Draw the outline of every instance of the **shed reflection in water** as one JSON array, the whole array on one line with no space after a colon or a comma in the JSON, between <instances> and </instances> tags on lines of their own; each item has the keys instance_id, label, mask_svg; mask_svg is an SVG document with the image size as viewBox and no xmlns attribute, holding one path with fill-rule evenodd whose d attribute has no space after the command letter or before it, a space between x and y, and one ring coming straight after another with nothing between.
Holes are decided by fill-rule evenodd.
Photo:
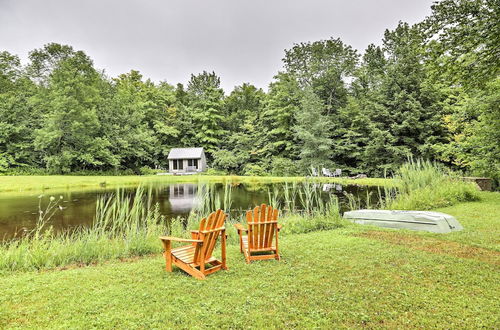
<instances>
[{"instance_id":1,"label":"shed reflection in water","mask_svg":"<svg viewBox=\"0 0 500 330\"><path fill-rule=\"evenodd\" d=\"M184 183L180 184L173 184L168 187L169 191L169 199L171 212L175 214L183 214L188 213L194 208L199 205L200 199L197 194L198 190L198 185L190 183Z\"/></svg>"}]
</instances>

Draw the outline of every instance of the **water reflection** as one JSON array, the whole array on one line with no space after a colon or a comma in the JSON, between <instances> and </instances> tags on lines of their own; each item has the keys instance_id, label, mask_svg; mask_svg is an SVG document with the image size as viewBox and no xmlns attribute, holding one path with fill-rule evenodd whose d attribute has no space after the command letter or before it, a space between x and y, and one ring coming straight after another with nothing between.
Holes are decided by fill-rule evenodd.
<instances>
[{"instance_id":1,"label":"water reflection","mask_svg":"<svg viewBox=\"0 0 500 330\"><path fill-rule=\"evenodd\" d=\"M199 205L200 201L198 194L198 185L190 183L184 183L182 184L173 184L168 187L169 193L169 200L170 204L171 212L179 214L188 213L195 207Z\"/></svg>"},{"instance_id":2,"label":"water reflection","mask_svg":"<svg viewBox=\"0 0 500 330\"><path fill-rule=\"evenodd\" d=\"M172 184L156 183L145 188L151 190L152 201L159 204L159 212L167 218L186 217L192 209L202 202L199 196L205 189L204 184L186 183ZM108 189L103 187L92 191L84 191L74 190L55 194L57 197L62 194L64 211L56 212L50 221L56 231L64 230L81 225L91 225L95 215L96 198L103 193L113 193L116 189ZM38 214L38 195L30 196L0 196L0 240L13 237L17 233L34 228ZM263 203L269 203L269 196L276 188L282 198L284 188L302 190L302 184L266 183L260 182L256 183L233 183L231 195L231 215L238 217L245 211ZM316 183L312 186L320 192L325 199L333 194L337 196L341 204L341 209L346 210L348 202L345 193L353 194L357 198L370 205L377 201L377 187L354 186L329 183L321 184ZM224 185L220 183L212 186L213 192L223 200ZM130 194L134 194L136 187L125 187L124 192ZM296 195L291 194L297 202L293 205L300 205L300 198ZM50 195L46 195L42 204L46 205Z\"/></svg>"},{"instance_id":3,"label":"water reflection","mask_svg":"<svg viewBox=\"0 0 500 330\"><path fill-rule=\"evenodd\" d=\"M323 184L322 187L322 191L325 192L331 192L329 191L334 190L338 192L342 192L343 190L343 188L341 184Z\"/></svg>"}]
</instances>

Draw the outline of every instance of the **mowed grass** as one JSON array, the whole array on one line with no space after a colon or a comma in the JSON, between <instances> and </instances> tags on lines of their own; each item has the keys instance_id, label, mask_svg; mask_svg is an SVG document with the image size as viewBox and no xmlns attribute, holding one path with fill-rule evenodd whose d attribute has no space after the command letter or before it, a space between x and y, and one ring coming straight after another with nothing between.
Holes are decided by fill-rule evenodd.
<instances>
[{"instance_id":1,"label":"mowed grass","mask_svg":"<svg viewBox=\"0 0 500 330\"><path fill-rule=\"evenodd\" d=\"M354 179L342 178L329 178L321 177L317 178L297 177L264 177L242 176L220 176L198 175L173 176L169 175L131 176L55 176L0 176L0 193L40 193L49 190L51 194L68 188L89 189L111 188L119 186L136 186L141 184L158 183L206 182L237 183L262 183L285 182L301 182L307 180L313 180L317 182L334 182L344 184L353 184L379 186L388 185L392 185L392 180L379 178Z\"/></svg>"},{"instance_id":2,"label":"mowed grass","mask_svg":"<svg viewBox=\"0 0 500 330\"><path fill-rule=\"evenodd\" d=\"M436 210L445 213L453 213L466 230L451 233L443 237L444 239L454 241L468 245L500 251L500 192L480 192L479 195L482 201L477 201L458 204L452 207L441 208ZM436 234L431 234L428 236L440 236Z\"/></svg>"},{"instance_id":3,"label":"mowed grass","mask_svg":"<svg viewBox=\"0 0 500 330\"><path fill-rule=\"evenodd\" d=\"M474 248L485 249L500 252L500 192L478 192L480 200L457 204L453 206L435 209L434 211L442 212L453 215L463 226L465 230L448 233L444 235L435 233L410 231L401 230L397 231L386 229L371 227L369 229L365 227L356 227L357 230L365 231L370 230L369 236L375 238L378 233L385 233L380 235L382 240L392 240L399 239L402 244L412 242L416 244L419 242L426 244L431 243L435 245L437 239L441 242L455 242L466 248Z\"/></svg>"},{"instance_id":4,"label":"mowed grass","mask_svg":"<svg viewBox=\"0 0 500 330\"><path fill-rule=\"evenodd\" d=\"M298 328L306 327L331 328L343 327L394 328L414 327L427 328L499 328L500 262L493 232L498 231L500 215L500 193L482 193L483 201L460 204L440 210L456 216L466 228L462 233L441 235L375 229L352 225L343 229L283 236L280 242L282 261L261 261L246 265L236 245L228 246L229 271L220 271L208 277L206 281L195 280L174 266L174 273L165 273L163 258L159 255L123 261L113 261L99 265L73 269L18 273L0 277L0 328L30 327L35 328ZM396 241L379 237L378 232L419 240L420 239L479 248L489 253L489 258L457 254L445 248L421 249L420 245L400 244ZM486 243L480 244L481 235Z\"/></svg>"}]
</instances>

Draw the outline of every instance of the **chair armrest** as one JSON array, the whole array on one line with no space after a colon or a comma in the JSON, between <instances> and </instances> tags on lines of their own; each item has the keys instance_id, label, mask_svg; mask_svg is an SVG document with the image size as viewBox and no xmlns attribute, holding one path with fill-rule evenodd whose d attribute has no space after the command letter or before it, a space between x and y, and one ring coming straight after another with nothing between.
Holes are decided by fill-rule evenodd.
<instances>
[{"instance_id":1,"label":"chair armrest","mask_svg":"<svg viewBox=\"0 0 500 330\"><path fill-rule=\"evenodd\" d=\"M242 231L249 231L240 224L238 223L236 224L234 224L234 226L239 232Z\"/></svg>"},{"instance_id":2,"label":"chair armrest","mask_svg":"<svg viewBox=\"0 0 500 330\"><path fill-rule=\"evenodd\" d=\"M198 239L199 237L199 230L192 230L190 231L191 235L191 239Z\"/></svg>"},{"instance_id":3,"label":"chair armrest","mask_svg":"<svg viewBox=\"0 0 500 330\"><path fill-rule=\"evenodd\" d=\"M193 243L201 243L204 241L202 240L190 239L180 238L164 236L161 236L160 238L161 240L172 241L180 242Z\"/></svg>"}]
</instances>

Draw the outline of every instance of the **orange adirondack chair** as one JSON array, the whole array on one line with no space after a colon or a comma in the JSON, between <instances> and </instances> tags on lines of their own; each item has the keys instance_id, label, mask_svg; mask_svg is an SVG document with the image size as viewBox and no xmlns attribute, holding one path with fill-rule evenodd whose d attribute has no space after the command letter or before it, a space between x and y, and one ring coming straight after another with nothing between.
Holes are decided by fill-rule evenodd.
<instances>
[{"instance_id":1,"label":"orange adirondack chair","mask_svg":"<svg viewBox=\"0 0 500 330\"><path fill-rule=\"evenodd\" d=\"M220 209L212 213L207 218L203 218L200 223L199 230L191 231L192 239L187 239L164 236L160 237L165 250L164 255L166 262L166 271L172 272L172 263L174 264L197 279L205 279L206 275L210 274L221 269L227 270L226 261L226 237L224 223L227 215ZM212 254L219 236L221 236L221 247L222 261L213 257ZM171 241L190 243L191 244L171 249L171 245ZM206 264L210 264L213 266L206 269Z\"/></svg>"},{"instance_id":2,"label":"orange adirondack chair","mask_svg":"<svg viewBox=\"0 0 500 330\"><path fill-rule=\"evenodd\" d=\"M278 248L278 234L281 228L277 221L279 211L271 206L263 204L259 207L256 207L252 210L246 212L246 218L248 227L244 228L241 224L235 224L240 240L240 251L244 254L247 264L252 260L274 259L280 260ZM272 254L262 254L261 252L269 252ZM273 244L273 236L275 239L275 244ZM252 253L260 253L257 255L252 255ZM243 234L246 231L247 235Z\"/></svg>"}]
</instances>

